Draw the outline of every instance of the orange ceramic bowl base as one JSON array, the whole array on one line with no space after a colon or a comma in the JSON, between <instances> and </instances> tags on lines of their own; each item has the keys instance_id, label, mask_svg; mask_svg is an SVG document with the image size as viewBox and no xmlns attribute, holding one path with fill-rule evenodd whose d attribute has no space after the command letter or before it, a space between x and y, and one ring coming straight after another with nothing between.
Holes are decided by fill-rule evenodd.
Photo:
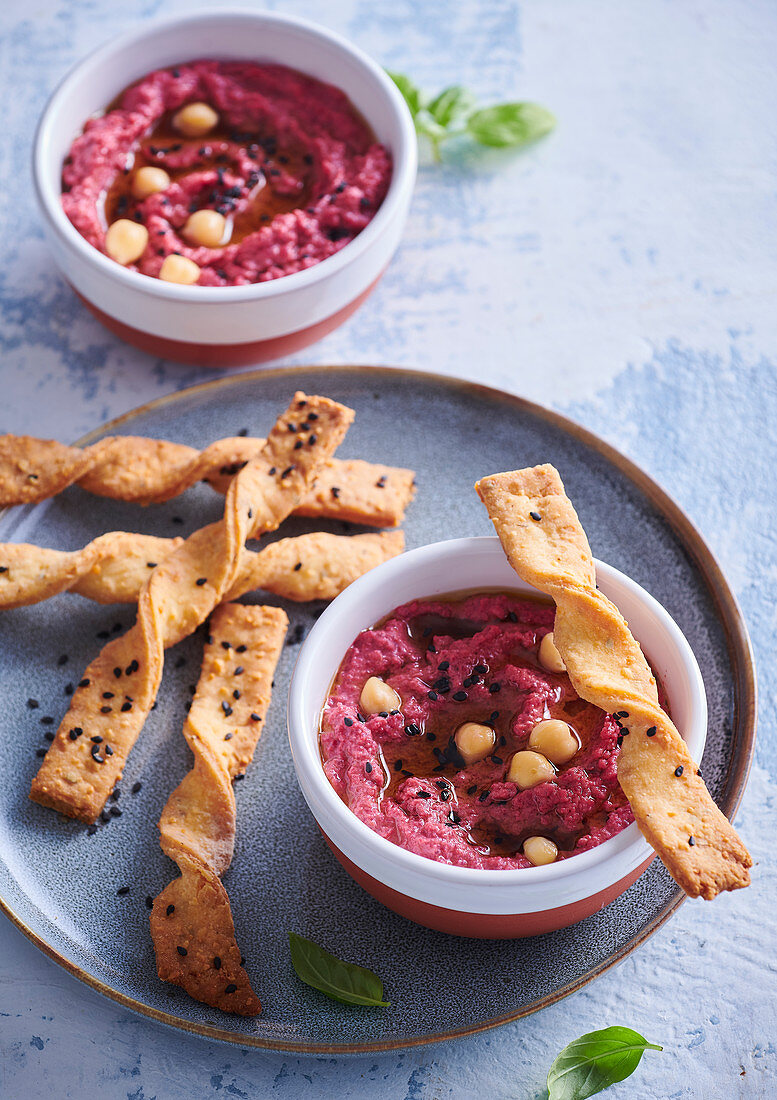
<instances>
[{"instance_id":1,"label":"orange ceramic bowl base","mask_svg":"<svg viewBox=\"0 0 777 1100\"><path fill-rule=\"evenodd\" d=\"M100 310L77 291L75 293L89 310L106 328L126 342L153 356L187 364L216 368L228 368L261 363L291 354L323 338L351 316L373 290L381 276L377 277L360 295L345 307L318 323L281 336L247 343L215 345L194 343L159 337L127 325Z\"/></svg>"},{"instance_id":2,"label":"orange ceramic bowl base","mask_svg":"<svg viewBox=\"0 0 777 1100\"><path fill-rule=\"evenodd\" d=\"M592 896L570 904L541 912L511 915L476 914L447 909L414 899L394 890L373 878L354 864L323 834L324 838L338 860L358 884L389 909L425 927L454 935L483 939L509 939L533 936L567 927L599 911L622 894L647 868L655 856L650 856L633 872L616 883Z\"/></svg>"}]
</instances>

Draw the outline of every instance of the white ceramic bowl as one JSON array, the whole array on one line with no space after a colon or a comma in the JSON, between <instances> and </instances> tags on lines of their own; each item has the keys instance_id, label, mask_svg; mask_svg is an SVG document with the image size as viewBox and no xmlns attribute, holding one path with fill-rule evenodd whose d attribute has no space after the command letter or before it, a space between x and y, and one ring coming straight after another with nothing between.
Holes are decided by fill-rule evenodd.
<instances>
[{"instance_id":1,"label":"white ceramic bowl","mask_svg":"<svg viewBox=\"0 0 777 1100\"><path fill-rule=\"evenodd\" d=\"M302 19L259 11L227 10L199 13L147 24L140 30L121 35L76 65L53 93L39 123L33 148L33 177L46 235L58 267L92 311L113 331L151 353L212 366L236 365L286 354L318 339L344 320L368 294L388 264L400 240L416 176L417 146L412 119L400 93L381 67L339 35ZM247 59L282 63L342 89L393 155L393 175L385 200L365 229L339 252L307 270L264 283L240 287L208 287L175 285L128 270L99 252L81 236L65 215L60 202L62 164L73 140L91 114L103 110L126 86L154 69L203 57Z\"/></svg>"},{"instance_id":2,"label":"white ceramic bowl","mask_svg":"<svg viewBox=\"0 0 777 1100\"><path fill-rule=\"evenodd\" d=\"M396 607L412 599L486 588L534 593L512 570L496 537L458 539L425 546L380 565L353 583L325 610L304 643L291 681L288 706L288 728L295 768L302 793L333 851L355 879L391 908L427 926L459 934L493 937L530 935L566 926L604 907L635 881L654 856L635 823L595 848L548 866L516 870L484 870L449 866L406 851L375 833L349 810L327 780L320 759L318 737L321 710L345 652L361 630L370 627ZM707 704L702 678L691 648L674 621L652 596L618 570L596 561L597 580L603 592L620 608L667 693L671 714L697 764L703 752L707 726Z\"/></svg>"}]
</instances>

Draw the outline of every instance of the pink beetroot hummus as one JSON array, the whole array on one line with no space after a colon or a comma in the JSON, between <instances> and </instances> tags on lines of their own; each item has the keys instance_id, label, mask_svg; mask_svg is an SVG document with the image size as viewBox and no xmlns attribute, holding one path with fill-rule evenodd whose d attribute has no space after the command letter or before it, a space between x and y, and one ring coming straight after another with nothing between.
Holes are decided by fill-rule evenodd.
<instances>
[{"instance_id":1,"label":"pink beetroot hummus","mask_svg":"<svg viewBox=\"0 0 777 1100\"><path fill-rule=\"evenodd\" d=\"M311 267L340 250L370 222L385 197L391 175L391 158L341 90L283 66L236 61L201 60L153 72L126 90L105 114L86 122L83 133L74 140L63 168L63 209L72 223L91 245L104 252L107 225L123 217L145 225L150 236L144 252L130 268L156 278L165 257L174 252L193 260L200 267L199 286L242 285L275 279ZM208 209L222 214L229 220L230 240L218 249L190 244L180 233L191 213ZM219 114L218 126L205 137L188 138L175 131L171 121L176 111L194 101L208 104ZM163 168L172 180L166 189L135 200L130 186L133 173L145 165Z\"/></svg>"},{"instance_id":2,"label":"pink beetroot hummus","mask_svg":"<svg viewBox=\"0 0 777 1100\"><path fill-rule=\"evenodd\" d=\"M379 626L361 633L347 651L323 711L320 741L325 772L336 791L356 815L380 835L413 852L447 864L486 869L524 868L531 865L520 850L528 836L544 836L555 842L561 859L598 845L634 820L615 773L620 731L618 720L577 697L567 675L544 670L537 659L540 640L553 628L554 606L505 594L484 593L457 600L417 600L396 609ZM514 752L526 748L530 731L541 719L561 718L574 728L580 743L580 751L549 780L524 791L505 779ZM497 736L492 756L467 766L457 752L454 733L465 721L490 725ZM401 709L368 717L359 713L361 689L370 676L380 676L401 698Z\"/></svg>"}]
</instances>

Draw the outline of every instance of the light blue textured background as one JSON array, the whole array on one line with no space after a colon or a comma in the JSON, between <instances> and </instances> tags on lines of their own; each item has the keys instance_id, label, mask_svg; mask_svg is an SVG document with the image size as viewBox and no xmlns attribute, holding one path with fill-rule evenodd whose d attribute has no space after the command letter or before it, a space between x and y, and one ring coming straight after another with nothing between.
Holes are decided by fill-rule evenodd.
<instances>
[{"instance_id":1,"label":"light blue textured background","mask_svg":"<svg viewBox=\"0 0 777 1100\"><path fill-rule=\"evenodd\" d=\"M419 1100L542 1097L545 1073L557 1050L583 1030L625 1022L665 1046L665 1054L649 1054L634 1077L606 1095L640 1098L768 1098L777 1096L774 807L777 780L774 649L777 566L774 472L777 467L777 187L777 10L771 0L544 0L517 4L507 0L294 0L264 5L319 19L351 37L389 67L406 71L431 89L462 80L487 99L526 96L550 105L561 122L552 138L522 156L458 154L421 172L405 242L378 291L347 326L289 362L370 362L408 365L488 381L570 412L644 466L686 508L718 556L744 608L759 662L761 709L758 754L738 823L758 863L748 892L683 906L673 920L615 971L548 1011L477 1038L404 1053L340 1059L244 1052L166 1031L105 1001L49 962L5 920L0 920L0 1095L16 1100L100 1097L104 1100L361 1097ZM183 0L29 0L2 8L3 159L0 165L0 429L69 440L141 402L209 377L210 373L150 359L111 338L76 302L50 262L31 197L28 162L33 127L49 91L74 60L115 33L153 15L191 9Z\"/></svg>"}]
</instances>

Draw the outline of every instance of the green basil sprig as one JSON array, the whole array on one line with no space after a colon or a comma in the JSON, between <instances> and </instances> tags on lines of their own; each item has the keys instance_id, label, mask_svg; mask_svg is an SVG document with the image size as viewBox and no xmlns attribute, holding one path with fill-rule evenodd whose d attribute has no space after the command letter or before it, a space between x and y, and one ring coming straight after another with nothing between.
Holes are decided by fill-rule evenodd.
<instances>
[{"instance_id":1,"label":"green basil sprig","mask_svg":"<svg viewBox=\"0 0 777 1100\"><path fill-rule=\"evenodd\" d=\"M292 964L297 974L302 981L333 999L350 1005L389 1007L390 1003L383 1000L383 983L378 976L366 968L340 960L309 939L290 931L289 936Z\"/></svg>"},{"instance_id":2,"label":"green basil sprig","mask_svg":"<svg viewBox=\"0 0 777 1100\"><path fill-rule=\"evenodd\" d=\"M646 1049L662 1051L662 1047L651 1043L632 1029L620 1026L612 1026L607 1028L582 1035L564 1048L552 1064L547 1079L549 1100L583 1100L630 1076L637 1067Z\"/></svg>"},{"instance_id":3,"label":"green basil sprig","mask_svg":"<svg viewBox=\"0 0 777 1100\"><path fill-rule=\"evenodd\" d=\"M435 158L439 161L441 143L451 137L467 135L482 145L498 148L516 148L537 140L551 131L557 122L549 110L533 102L510 102L479 109L475 95L464 86L454 85L446 88L432 99L403 74L389 72L388 74L401 92L411 113L417 132L430 140Z\"/></svg>"}]
</instances>

